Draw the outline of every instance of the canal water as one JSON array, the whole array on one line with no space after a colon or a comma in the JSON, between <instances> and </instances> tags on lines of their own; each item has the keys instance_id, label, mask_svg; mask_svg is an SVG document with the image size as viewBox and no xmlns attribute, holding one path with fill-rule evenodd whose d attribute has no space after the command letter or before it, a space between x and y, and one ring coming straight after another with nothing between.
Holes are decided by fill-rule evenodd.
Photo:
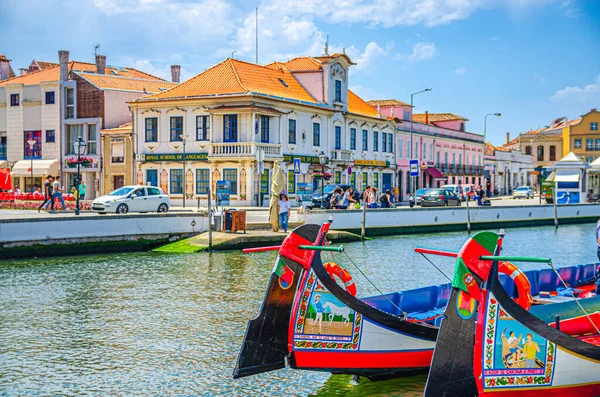
<instances>
[{"instance_id":1,"label":"canal water","mask_svg":"<svg viewBox=\"0 0 600 397\"><path fill-rule=\"evenodd\" d=\"M273 252L257 255L262 264L238 252L223 253L174 255L135 253L0 262L0 396L383 396L420 396L425 383L425 375L379 382L361 381L359 385L352 385L349 377L317 372L282 370L234 381L231 377L235 361L248 320L258 313L272 266ZM364 243L346 244L348 253L380 290L387 292L445 282L446 278L411 250L417 245L457 250L467 237L464 232L410 236L383 237ZM551 256L557 266L597 261L594 224L572 226L507 229L503 254ZM376 290L341 256L340 260L354 276L361 296L375 294ZM454 265L451 258L432 258L450 276ZM523 265L523 268L533 268L539 265Z\"/></svg>"}]
</instances>

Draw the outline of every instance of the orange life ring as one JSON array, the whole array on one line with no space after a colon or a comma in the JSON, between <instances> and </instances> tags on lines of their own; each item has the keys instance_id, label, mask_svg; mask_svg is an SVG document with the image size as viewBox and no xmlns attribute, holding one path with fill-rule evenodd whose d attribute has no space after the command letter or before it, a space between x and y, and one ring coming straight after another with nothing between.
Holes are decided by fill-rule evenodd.
<instances>
[{"instance_id":1,"label":"orange life ring","mask_svg":"<svg viewBox=\"0 0 600 397\"><path fill-rule=\"evenodd\" d=\"M335 280L334 276L337 276L343 283L347 292L353 296L356 296L356 292L357 292L355 283L352 277L348 271L336 263L334 262L328 262L323 265L326 271L327 271L331 278Z\"/></svg>"},{"instance_id":2,"label":"orange life ring","mask_svg":"<svg viewBox=\"0 0 600 397\"><path fill-rule=\"evenodd\" d=\"M516 286L519 293L519 297L514 299L518 304L526 310L529 310L533 301L533 298L531 294L531 286L529 281L526 275L515 265L509 262L499 262L499 272L500 272L512 278Z\"/></svg>"}]
</instances>

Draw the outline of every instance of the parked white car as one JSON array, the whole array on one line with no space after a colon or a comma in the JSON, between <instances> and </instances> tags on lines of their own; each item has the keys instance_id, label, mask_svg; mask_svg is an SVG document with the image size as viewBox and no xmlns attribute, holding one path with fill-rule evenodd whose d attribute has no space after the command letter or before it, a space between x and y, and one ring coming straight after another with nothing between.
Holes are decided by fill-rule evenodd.
<instances>
[{"instance_id":1,"label":"parked white car","mask_svg":"<svg viewBox=\"0 0 600 397\"><path fill-rule=\"evenodd\" d=\"M130 212L167 212L170 207L170 198L159 188L151 186L133 186L125 186L114 191L106 195L96 198L92 204L92 209L100 214L104 214L109 212L123 214Z\"/></svg>"},{"instance_id":2,"label":"parked white car","mask_svg":"<svg viewBox=\"0 0 600 397\"><path fill-rule=\"evenodd\" d=\"M534 191L531 187L527 186L521 186L516 189L513 193L513 199L521 198L532 199L534 198Z\"/></svg>"}]
</instances>

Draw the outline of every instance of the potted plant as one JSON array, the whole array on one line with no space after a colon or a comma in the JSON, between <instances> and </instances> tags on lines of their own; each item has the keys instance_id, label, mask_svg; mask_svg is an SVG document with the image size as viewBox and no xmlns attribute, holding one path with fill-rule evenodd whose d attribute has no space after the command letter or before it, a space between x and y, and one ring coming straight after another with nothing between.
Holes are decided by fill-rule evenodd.
<instances>
[{"instance_id":1,"label":"potted plant","mask_svg":"<svg viewBox=\"0 0 600 397\"><path fill-rule=\"evenodd\" d=\"M327 172L327 171L323 173L323 178L326 180L330 180L333 176L334 175L330 172Z\"/></svg>"},{"instance_id":2,"label":"potted plant","mask_svg":"<svg viewBox=\"0 0 600 397\"><path fill-rule=\"evenodd\" d=\"M319 172L313 172L312 177L314 179L321 180L319 179L323 178L323 173Z\"/></svg>"}]
</instances>

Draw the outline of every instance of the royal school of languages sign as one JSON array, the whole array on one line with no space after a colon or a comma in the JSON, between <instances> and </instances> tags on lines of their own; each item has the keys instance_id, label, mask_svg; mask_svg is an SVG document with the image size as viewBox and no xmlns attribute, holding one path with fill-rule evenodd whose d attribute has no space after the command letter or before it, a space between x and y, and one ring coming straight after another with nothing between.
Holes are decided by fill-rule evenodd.
<instances>
[{"instance_id":1,"label":"royal school of languages sign","mask_svg":"<svg viewBox=\"0 0 600 397\"><path fill-rule=\"evenodd\" d=\"M148 162L159 161L183 161L183 154L177 153L173 154L147 154L143 155L142 161ZM206 161L208 154L206 153L185 153L185 161Z\"/></svg>"},{"instance_id":2,"label":"royal school of languages sign","mask_svg":"<svg viewBox=\"0 0 600 397\"><path fill-rule=\"evenodd\" d=\"M316 164L320 164L319 159L320 158L316 156L302 155L285 154L283 155L284 159L284 163L285 162L293 163L294 159L299 159L303 163ZM326 163L328 163L330 159L327 159Z\"/></svg>"}]
</instances>

